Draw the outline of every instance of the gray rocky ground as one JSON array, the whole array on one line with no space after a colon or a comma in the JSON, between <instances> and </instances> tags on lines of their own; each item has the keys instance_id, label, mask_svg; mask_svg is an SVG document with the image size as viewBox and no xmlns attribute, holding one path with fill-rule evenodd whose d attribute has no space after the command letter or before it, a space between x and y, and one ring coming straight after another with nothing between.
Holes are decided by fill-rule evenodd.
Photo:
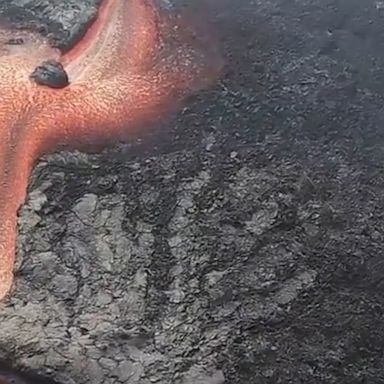
<instances>
[{"instance_id":1,"label":"gray rocky ground","mask_svg":"<svg viewBox=\"0 0 384 384\"><path fill-rule=\"evenodd\" d=\"M0 357L13 362L14 368L36 372L65 383L173 383L177 384L262 383L384 383L384 297L384 226L384 113L382 109L384 82L384 4L380 1L333 0L259 1L198 0L194 7L214 16L227 60L227 73L215 88L196 96L163 133L139 142L116 146L98 154L58 153L42 159L31 180L29 198L21 213L16 288L11 300L0 307ZM58 41L71 38L67 31L92 17L95 1L14 1L0 4L7 17L16 15L20 5L28 22L43 23Z\"/></svg>"}]
</instances>

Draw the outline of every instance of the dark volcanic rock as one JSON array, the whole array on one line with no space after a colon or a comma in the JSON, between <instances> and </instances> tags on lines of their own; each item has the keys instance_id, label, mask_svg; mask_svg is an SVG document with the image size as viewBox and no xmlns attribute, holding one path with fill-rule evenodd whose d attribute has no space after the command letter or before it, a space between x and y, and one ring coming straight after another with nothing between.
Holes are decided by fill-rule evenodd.
<instances>
[{"instance_id":1,"label":"dark volcanic rock","mask_svg":"<svg viewBox=\"0 0 384 384\"><path fill-rule=\"evenodd\" d=\"M384 341L383 257L384 123L383 105L384 45L383 7L379 1L257 1L194 1L194 7L214 16L227 60L227 74L214 89L196 96L164 133L137 143L120 145L95 155L65 152L46 157L35 170L28 200L21 213L16 289L10 301L0 307L0 357L13 359L16 367L24 367L52 376L62 383L242 383L384 383L382 348ZM56 3L66 20L79 20L70 9L75 2ZM26 4L26 11L38 2L13 2Z\"/></svg>"},{"instance_id":2,"label":"dark volcanic rock","mask_svg":"<svg viewBox=\"0 0 384 384\"><path fill-rule=\"evenodd\" d=\"M69 85L69 79L67 74L62 64L59 62L52 60L47 60L38 65L35 69L30 76L37 84L53 88L60 89L65 87Z\"/></svg>"},{"instance_id":3,"label":"dark volcanic rock","mask_svg":"<svg viewBox=\"0 0 384 384\"><path fill-rule=\"evenodd\" d=\"M86 0L76 1L72 0L68 1L54 0L0 0L0 13L5 20L21 28L27 27L39 31L44 35L50 37L53 45L65 50L67 48L84 33L97 14L97 8L102 0Z\"/></svg>"}]
</instances>

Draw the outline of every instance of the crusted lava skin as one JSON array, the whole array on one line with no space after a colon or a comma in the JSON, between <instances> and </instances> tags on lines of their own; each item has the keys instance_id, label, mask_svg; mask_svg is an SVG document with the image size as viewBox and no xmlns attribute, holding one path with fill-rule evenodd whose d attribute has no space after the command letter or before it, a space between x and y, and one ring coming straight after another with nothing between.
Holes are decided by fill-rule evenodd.
<instances>
[{"instance_id":1,"label":"crusted lava skin","mask_svg":"<svg viewBox=\"0 0 384 384\"><path fill-rule=\"evenodd\" d=\"M25 199L30 174L37 159L43 154L64 146L74 147L103 140L129 138L134 132L180 105L186 96L210 85L220 73L222 65L221 60L210 41L199 39L187 25L180 25L180 19L162 12L153 0L104 0L100 8L98 17L80 42L64 55L54 49L40 36L28 32L0 29L0 217L0 301L10 292L13 282L13 274L17 228L17 211ZM70 85L61 90L38 85L31 80L30 75L39 64L46 60L56 60L63 65L69 77ZM7 44L10 38L22 38L25 43L18 45Z\"/></svg>"}]
</instances>

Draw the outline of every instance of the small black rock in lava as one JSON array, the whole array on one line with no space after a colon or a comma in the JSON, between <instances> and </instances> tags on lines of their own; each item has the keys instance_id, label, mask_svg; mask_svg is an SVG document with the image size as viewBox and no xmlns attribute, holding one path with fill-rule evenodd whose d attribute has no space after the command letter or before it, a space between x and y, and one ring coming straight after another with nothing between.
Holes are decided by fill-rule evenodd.
<instances>
[{"instance_id":1,"label":"small black rock in lava","mask_svg":"<svg viewBox=\"0 0 384 384\"><path fill-rule=\"evenodd\" d=\"M69 85L69 79L67 74L62 64L54 60L48 60L37 66L33 73L32 72L31 77L37 84L47 86L53 88L63 88Z\"/></svg>"}]
</instances>

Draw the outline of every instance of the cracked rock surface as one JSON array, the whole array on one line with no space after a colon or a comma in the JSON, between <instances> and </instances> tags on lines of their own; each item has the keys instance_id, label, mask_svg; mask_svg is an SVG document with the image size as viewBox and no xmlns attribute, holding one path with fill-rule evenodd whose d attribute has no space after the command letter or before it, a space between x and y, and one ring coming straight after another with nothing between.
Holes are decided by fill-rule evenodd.
<instances>
[{"instance_id":1,"label":"cracked rock surface","mask_svg":"<svg viewBox=\"0 0 384 384\"><path fill-rule=\"evenodd\" d=\"M384 39L383 7L379 1L262 1L196 0L195 7L214 17L228 63L226 75L215 88L199 95L163 130L136 143L117 145L100 153L61 152L43 158L32 176L28 200L20 213L16 283L11 299L0 306L0 358L12 361L15 368L30 370L64 383L194 384L303 383L384 383L382 348L384 343L383 250L384 137L383 133ZM47 9L55 5L74 24L79 22L71 13L69 3L50 1ZM47 2L14 1L27 9ZM71 2L89 10L87 2ZM42 14L50 23L55 17Z\"/></svg>"}]
</instances>

